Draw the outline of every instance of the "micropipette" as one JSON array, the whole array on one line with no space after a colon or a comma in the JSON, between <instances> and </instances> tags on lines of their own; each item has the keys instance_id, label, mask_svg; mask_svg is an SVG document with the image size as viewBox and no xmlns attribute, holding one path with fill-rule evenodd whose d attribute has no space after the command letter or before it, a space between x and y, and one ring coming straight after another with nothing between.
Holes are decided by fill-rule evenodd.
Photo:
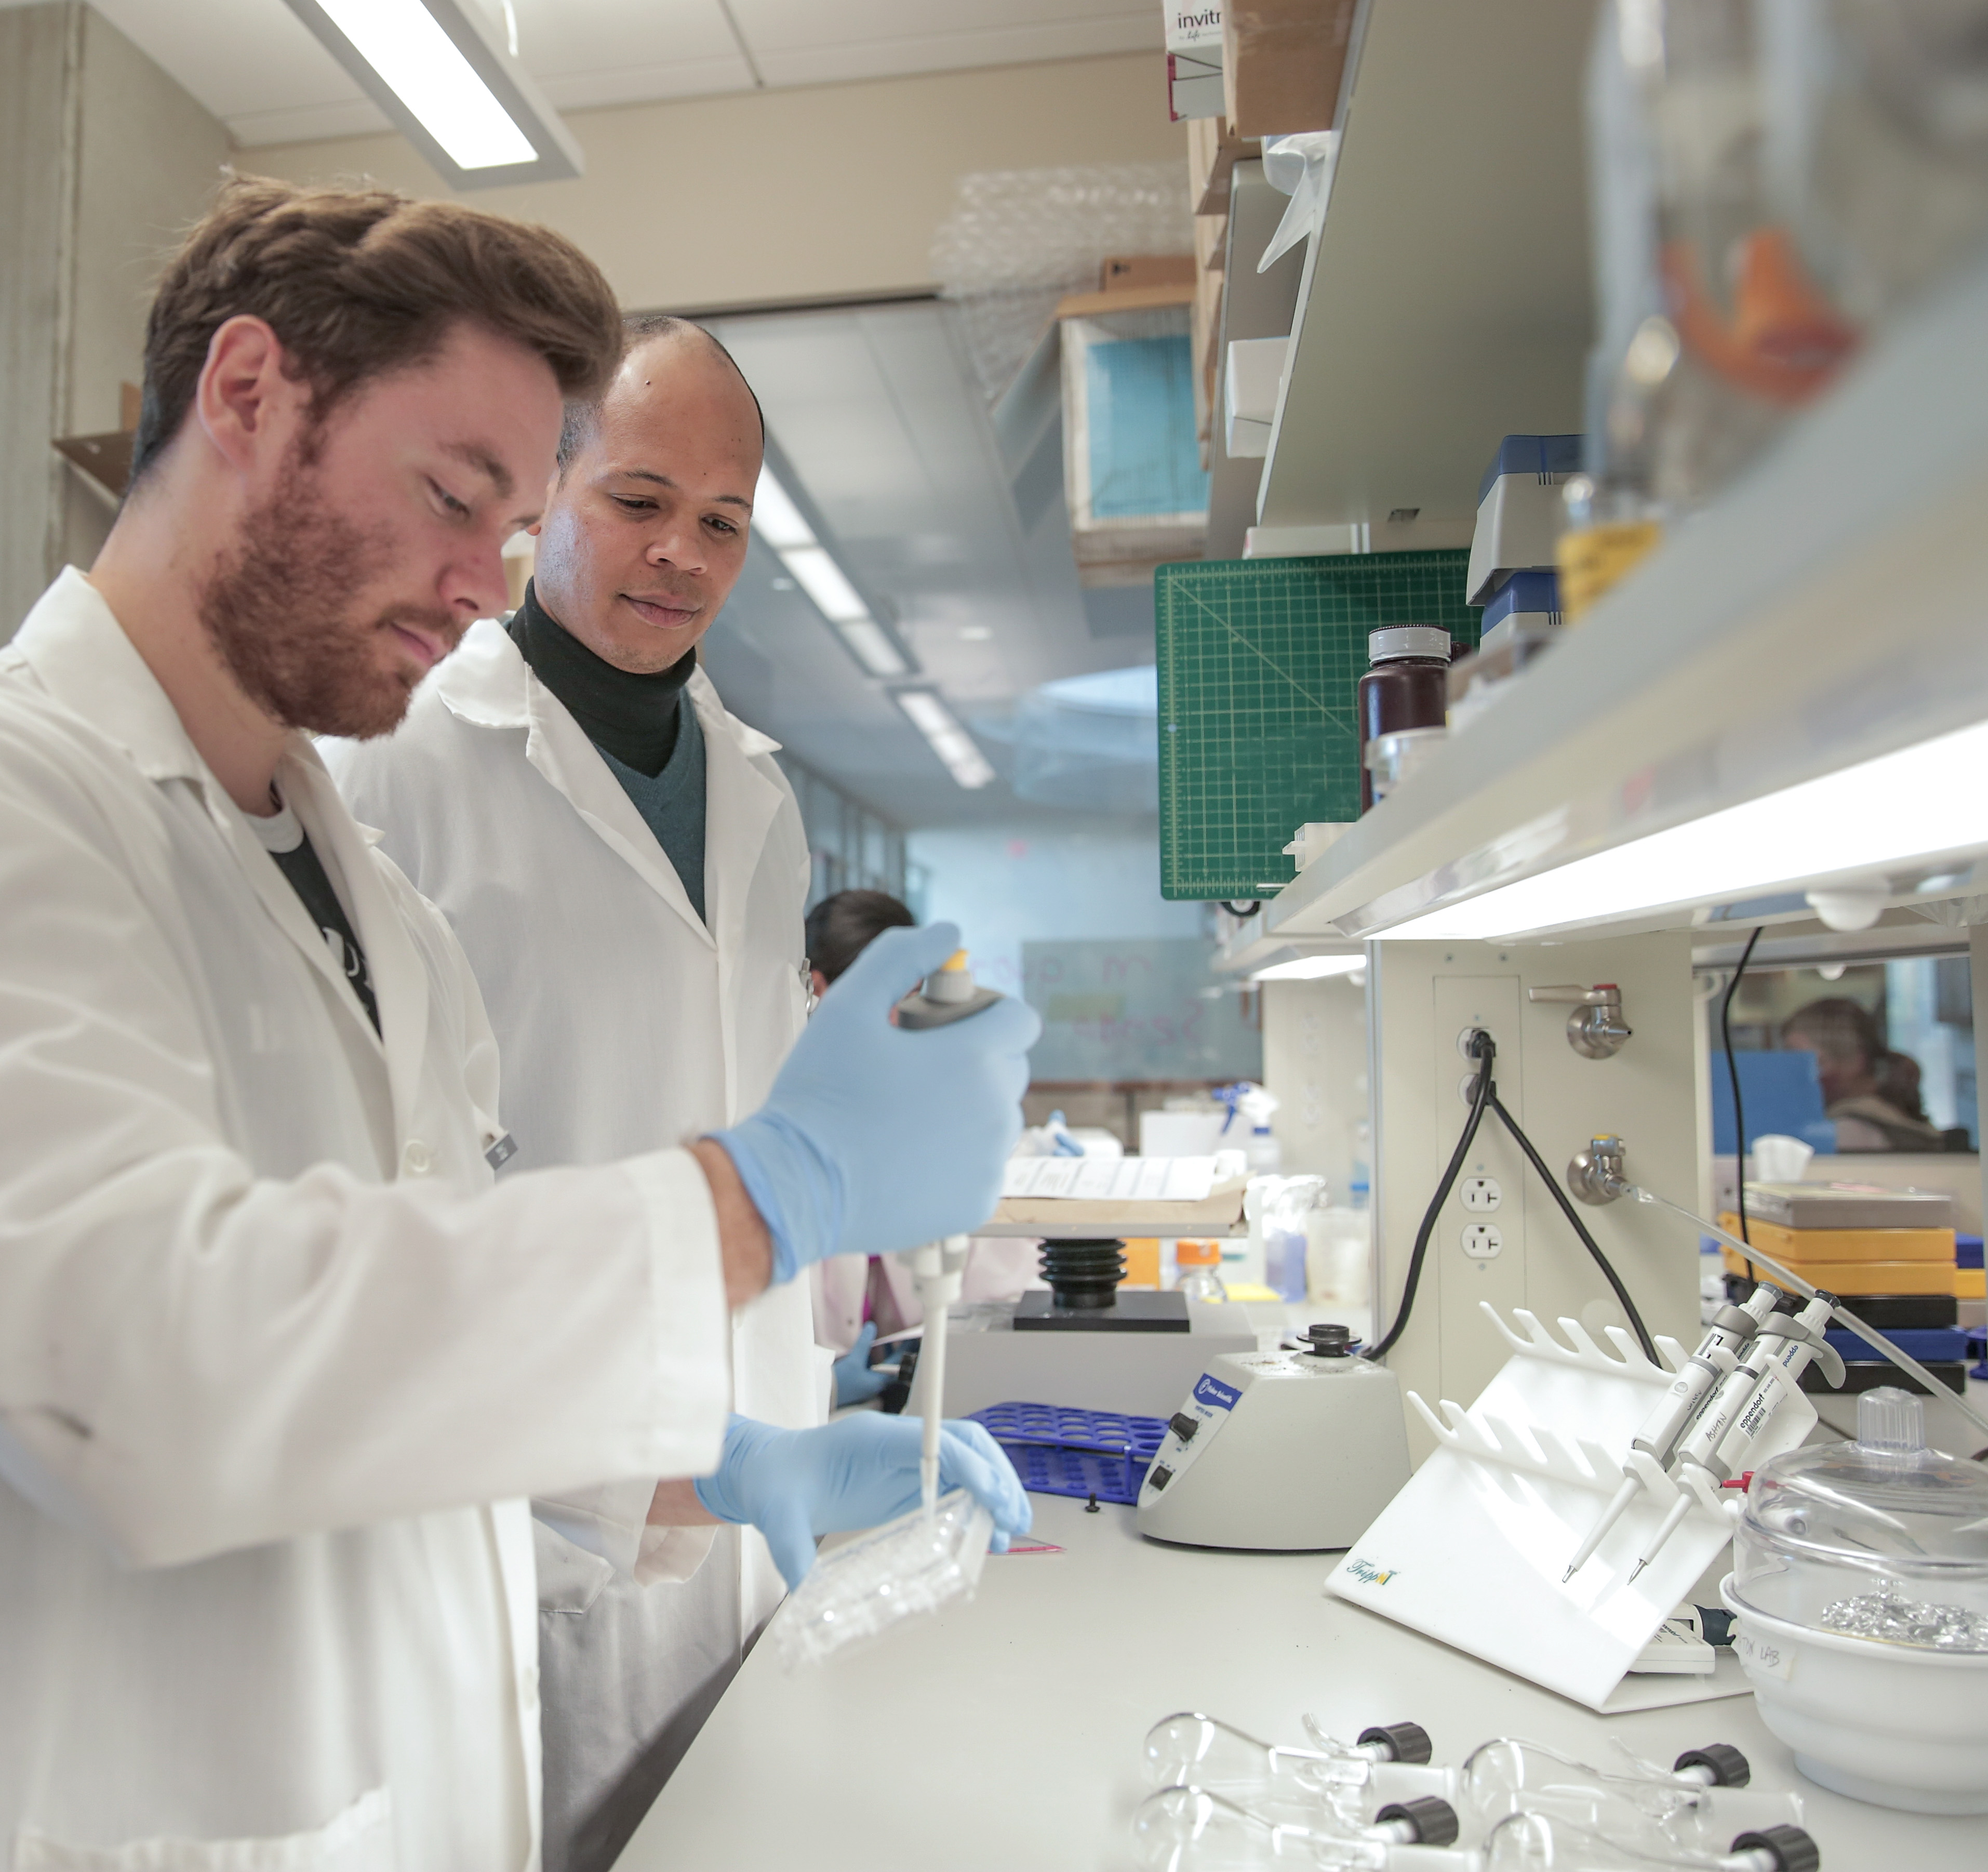
<instances>
[{"instance_id":1,"label":"micropipette","mask_svg":"<svg viewBox=\"0 0 1988 1872\"><path fill-rule=\"evenodd\" d=\"M1890 1362L1915 1379L1927 1395L1939 1398L1983 1431L1988 1434L1988 1419L1961 1395L1951 1391L1916 1360L1838 1301L1834 1306L1834 1323L1855 1333ZM1671 1210L1709 1235L1764 1268L1784 1288L1813 1298L1821 1291L1800 1275L1761 1251L1662 1195L1640 1187L1625 1184L1621 1191L1641 1203L1655 1204Z\"/></svg>"},{"instance_id":2,"label":"micropipette","mask_svg":"<svg viewBox=\"0 0 1988 1872\"><path fill-rule=\"evenodd\" d=\"M923 1510L929 1518L937 1504L948 1310L959 1296L969 1247L968 1237L956 1235L923 1245L913 1252L913 1273L925 1321L920 1374L924 1383L920 1473Z\"/></svg>"},{"instance_id":3,"label":"micropipette","mask_svg":"<svg viewBox=\"0 0 1988 1872\"><path fill-rule=\"evenodd\" d=\"M1795 1317L1777 1313L1770 1319L1734 1369L1723 1379L1678 1449L1676 1471L1696 1467L1717 1484L1724 1484L1742 1467L1784 1400L1795 1392L1800 1374L1811 1362L1821 1358L1835 1385L1843 1381L1842 1361L1823 1336L1834 1307L1833 1297L1819 1292ZM1631 1583L1651 1563L1688 1511L1696 1498L1682 1489L1640 1555L1628 1579Z\"/></svg>"},{"instance_id":4,"label":"micropipette","mask_svg":"<svg viewBox=\"0 0 1988 1872\"><path fill-rule=\"evenodd\" d=\"M925 1324L920 1357L925 1398L920 1464L922 1506L929 1519L937 1503L948 1308L960 1296L969 1239L961 1234L924 1245L913 1252L913 1272ZM948 1025L976 1014L1003 998L998 992L977 986L965 949L960 949L896 1005L895 1018L900 1028L916 1031Z\"/></svg>"},{"instance_id":5,"label":"micropipette","mask_svg":"<svg viewBox=\"0 0 1988 1872\"><path fill-rule=\"evenodd\" d=\"M1736 1365L1740 1349L1752 1339L1773 1310L1777 1296L1771 1288L1761 1288L1743 1307L1722 1306L1699 1347L1634 1437L1631 1446L1660 1466L1667 1465L1679 1441L1716 1384ZM1634 1472L1628 1474L1581 1544L1564 1576L1564 1583L1587 1562L1644 1484Z\"/></svg>"}]
</instances>

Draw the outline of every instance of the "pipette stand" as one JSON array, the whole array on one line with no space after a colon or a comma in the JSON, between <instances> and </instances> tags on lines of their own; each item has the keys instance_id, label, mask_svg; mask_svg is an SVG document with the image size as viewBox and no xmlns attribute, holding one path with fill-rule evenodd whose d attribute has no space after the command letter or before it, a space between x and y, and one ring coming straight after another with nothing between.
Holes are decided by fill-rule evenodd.
<instances>
[{"instance_id":1,"label":"pipette stand","mask_svg":"<svg viewBox=\"0 0 1988 1872\"><path fill-rule=\"evenodd\" d=\"M1587 1562L1564 1584L1562 1576L1580 1542L1625 1478L1633 1437L1687 1355L1674 1339L1656 1339L1665 1366L1651 1363L1626 1330L1608 1329L1615 1356L1600 1348L1577 1320L1560 1319L1561 1343L1528 1311L1515 1309L1516 1332L1487 1302L1483 1309L1513 1354L1469 1410L1442 1400L1439 1416L1412 1390L1407 1396L1439 1445L1328 1577L1330 1591L1606 1714L1745 1693L1747 1684L1726 1657L1711 1677L1629 1676L1638 1657L1730 1538L1741 1498L1694 1479L1692 1508L1633 1586L1628 1579L1645 1544L1677 1495L1679 1485L1645 1457L1637 1467L1646 1484ZM1799 1444L1815 1420L1814 1407L1797 1393L1784 1402L1754 1461Z\"/></svg>"}]
</instances>

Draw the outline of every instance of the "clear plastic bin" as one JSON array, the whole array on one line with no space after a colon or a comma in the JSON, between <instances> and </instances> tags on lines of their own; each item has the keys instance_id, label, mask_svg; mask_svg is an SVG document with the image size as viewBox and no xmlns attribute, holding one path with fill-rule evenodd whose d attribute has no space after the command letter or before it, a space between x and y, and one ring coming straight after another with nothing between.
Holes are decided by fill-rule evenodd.
<instances>
[{"instance_id":1,"label":"clear plastic bin","mask_svg":"<svg viewBox=\"0 0 1988 1872\"><path fill-rule=\"evenodd\" d=\"M789 1671L818 1662L851 1644L877 1637L908 1617L935 1610L952 1599L971 1596L977 1585L993 1533L989 1511L962 1489L942 1498L929 1518L921 1508L823 1555L788 1599L774 1626L773 1637L780 1660Z\"/></svg>"}]
</instances>

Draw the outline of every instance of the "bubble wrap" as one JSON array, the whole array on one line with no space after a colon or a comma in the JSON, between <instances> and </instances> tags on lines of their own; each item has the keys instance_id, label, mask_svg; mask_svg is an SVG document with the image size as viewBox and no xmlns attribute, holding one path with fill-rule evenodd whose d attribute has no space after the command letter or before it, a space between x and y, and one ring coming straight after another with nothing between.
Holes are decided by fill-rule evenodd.
<instances>
[{"instance_id":1,"label":"bubble wrap","mask_svg":"<svg viewBox=\"0 0 1988 1872\"><path fill-rule=\"evenodd\" d=\"M1114 255L1185 254L1192 251L1192 221L1185 163L1163 161L969 174L961 179L958 200L935 235L931 262L943 296L957 305L969 354L989 402L999 400L1039 340L1059 300L1070 293L1096 289L1101 262Z\"/></svg>"}]
</instances>

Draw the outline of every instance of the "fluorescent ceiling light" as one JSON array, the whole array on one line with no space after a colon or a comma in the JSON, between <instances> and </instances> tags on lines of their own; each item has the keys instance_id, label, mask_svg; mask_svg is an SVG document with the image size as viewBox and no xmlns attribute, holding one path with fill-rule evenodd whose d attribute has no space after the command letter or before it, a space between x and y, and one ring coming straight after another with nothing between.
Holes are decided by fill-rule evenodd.
<instances>
[{"instance_id":1,"label":"fluorescent ceiling light","mask_svg":"<svg viewBox=\"0 0 1988 1872\"><path fill-rule=\"evenodd\" d=\"M1988 723L1983 722L1568 863L1373 933L1387 939L1493 939L1673 909L1732 902L1988 851Z\"/></svg>"},{"instance_id":2,"label":"fluorescent ceiling light","mask_svg":"<svg viewBox=\"0 0 1988 1872\"><path fill-rule=\"evenodd\" d=\"M828 619L835 623L870 616L867 606L826 549L816 545L786 549L779 554L786 568Z\"/></svg>"},{"instance_id":3,"label":"fluorescent ceiling light","mask_svg":"<svg viewBox=\"0 0 1988 1872\"><path fill-rule=\"evenodd\" d=\"M895 700L933 749L958 786L972 790L991 783L997 775L975 743L941 699L929 691L908 689L896 692Z\"/></svg>"},{"instance_id":4,"label":"fluorescent ceiling light","mask_svg":"<svg viewBox=\"0 0 1988 1872\"><path fill-rule=\"evenodd\" d=\"M867 604L832 555L819 541L800 509L776 477L763 466L755 489L751 530L777 553L788 574L806 592L867 674L878 677L900 677L912 673L913 664L894 638L872 615Z\"/></svg>"},{"instance_id":5,"label":"fluorescent ceiling light","mask_svg":"<svg viewBox=\"0 0 1988 1872\"><path fill-rule=\"evenodd\" d=\"M1367 964L1364 953L1298 957L1253 972L1248 978L1250 982L1313 980L1353 973L1364 970Z\"/></svg>"},{"instance_id":6,"label":"fluorescent ceiling light","mask_svg":"<svg viewBox=\"0 0 1988 1872\"><path fill-rule=\"evenodd\" d=\"M791 548L816 544L813 533L788 493L772 473L762 467L756 485L751 518L751 530L769 546L783 553Z\"/></svg>"},{"instance_id":7,"label":"fluorescent ceiling light","mask_svg":"<svg viewBox=\"0 0 1988 1872\"><path fill-rule=\"evenodd\" d=\"M584 170L580 147L517 61L497 42L477 0L288 0L294 12L451 185L459 188L576 177Z\"/></svg>"},{"instance_id":8,"label":"fluorescent ceiling light","mask_svg":"<svg viewBox=\"0 0 1988 1872\"><path fill-rule=\"evenodd\" d=\"M909 664L891 638L874 620L867 617L837 622L834 628L867 673L879 677L899 677L911 673Z\"/></svg>"}]
</instances>

